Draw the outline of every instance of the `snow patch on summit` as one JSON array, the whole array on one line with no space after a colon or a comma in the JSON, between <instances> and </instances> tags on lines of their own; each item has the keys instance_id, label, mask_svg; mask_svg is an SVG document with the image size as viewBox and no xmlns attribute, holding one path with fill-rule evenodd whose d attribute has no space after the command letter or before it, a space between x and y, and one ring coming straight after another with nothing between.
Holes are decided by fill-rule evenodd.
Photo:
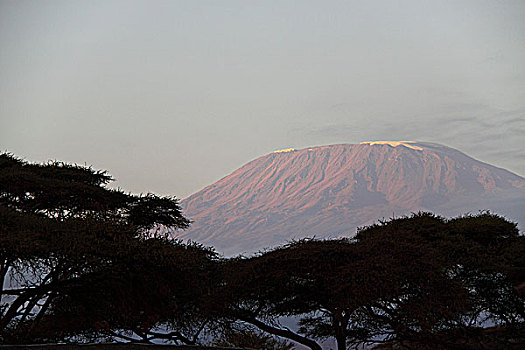
<instances>
[{"instance_id":1,"label":"snow patch on summit","mask_svg":"<svg viewBox=\"0 0 525 350\"><path fill-rule=\"evenodd\" d=\"M370 142L363 142L360 144L377 145L388 145L393 147L402 146L413 149L421 151L424 149L415 145L413 145L417 143L414 141L372 141Z\"/></svg>"},{"instance_id":2,"label":"snow patch on summit","mask_svg":"<svg viewBox=\"0 0 525 350\"><path fill-rule=\"evenodd\" d=\"M274 151L273 153L283 153L294 152L295 150L295 148L288 148L286 149L282 149Z\"/></svg>"}]
</instances>

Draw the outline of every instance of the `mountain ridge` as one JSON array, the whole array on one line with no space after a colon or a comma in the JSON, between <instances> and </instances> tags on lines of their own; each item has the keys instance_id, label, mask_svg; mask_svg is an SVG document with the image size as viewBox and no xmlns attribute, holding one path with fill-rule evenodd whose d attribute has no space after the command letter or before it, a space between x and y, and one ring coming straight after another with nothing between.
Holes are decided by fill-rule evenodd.
<instances>
[{"instance_id":1,"label":"mountain ridge","mask_svg":"<svg viewBox=\"0 0 525 350\"><path fill-rule=\"evenodd\" d=\"M505 211L508 203L511 207L511 216L519 216L518 206L525 207L525 179L507 170L478 161L459 151L439 144L410 141L373 141L359 144L341 144L311 147L298 150L292 149L281 150L257 158L180 202L184 212L194 222L190 229L178 234L178 238L188 239L214 246L226 255L254 251L306 236L333 237L352 235L357 227L369 224L385 217L408 214L413 211L426 210L453 216L484 209Z\"/></svg>"}]
</instances>

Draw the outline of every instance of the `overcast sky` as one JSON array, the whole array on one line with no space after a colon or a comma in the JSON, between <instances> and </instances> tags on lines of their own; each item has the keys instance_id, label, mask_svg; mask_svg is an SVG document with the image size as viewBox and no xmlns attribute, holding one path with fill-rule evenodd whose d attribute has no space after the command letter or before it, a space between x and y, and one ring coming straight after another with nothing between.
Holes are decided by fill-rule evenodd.
<instances>
[{"instance_id":1,"label":"overcast sky","mask_svg":"<svg viewBox=\"0 0 525 350\"><path fill-rule=\"evenodd\" d=\"M183 198L216 181L252 159L281 148L381 140L415 140L441 143L458 149L474 157L525 176L525 0L413 1L152 1L69 1L0 1L0 149L32 161L63 160L108 170L117 180L116 185L135 193L151 192Z\"/></svg>"}]
</instances>

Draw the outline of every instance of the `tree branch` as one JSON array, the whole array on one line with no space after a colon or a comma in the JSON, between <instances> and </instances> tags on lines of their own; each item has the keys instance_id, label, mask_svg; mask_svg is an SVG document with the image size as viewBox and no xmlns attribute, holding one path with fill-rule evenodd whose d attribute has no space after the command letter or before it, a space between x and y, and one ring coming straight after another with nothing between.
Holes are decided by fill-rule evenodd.
<instances>
[{"instance_id":1,"label":"tree branch","mask_svg":"<svg viewBox=\"0 0 525 350\"><path fill-rule=\"evenodd\" d=\"M242 321L249 323L266 332L275 335L289 339L306 346L313 350L322 350L320 345L314 341L289 330L289 329L276 328L265 323L252 317L242 316L242 315L237 317Z\"/></svg>"},{"instance_id":2,"label":"tree branch","mask_svg":"<svg viewBox=\"0 0 525 350\"><path fill-rule=\"evenodd\" d=\"M148 331L147 333L152 336L148 339L159 339L174 340L178 340L188 345L195 345L195 342L183 335L179 332L175 331L173 331L169 333L160 333L152 331Z\"/></svg>"}]
</instances>

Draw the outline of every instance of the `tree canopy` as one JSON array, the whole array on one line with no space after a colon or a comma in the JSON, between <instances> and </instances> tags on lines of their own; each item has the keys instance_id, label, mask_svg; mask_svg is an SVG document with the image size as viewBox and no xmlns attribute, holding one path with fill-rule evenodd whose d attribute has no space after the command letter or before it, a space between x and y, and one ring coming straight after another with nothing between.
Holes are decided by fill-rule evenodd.
<instances>
[{"instance_id":1,"label":"tree canopy","mask_svg":"<svg viewBox=\"0 0 525 350\"><path fill-rule=\"evenodd\" d=\"M203 282L212 271L210 262L215 258L215 252L197 245L184 245L167 237L169 230L188 227L189 222L182 214L176 198L156 196L152 194L134 195L106 187L111 178L106 172L94 170L88 167L55 162L32 164L3 153L0 158L0 293L2 298L0 321L0 338L4 342L17 342L46 341L87 334L91 337L104 336L140 337L144 340L167 335L151 331L160 324L172 323L171 339L192 342L180 331L190 327L190 321L182 323L182 315L190 313L195 300L209 287Z\"/></svg>"},{"instance_id":2,"label":"tree canopy","mask_svg":"<svg viewBox=\"0 0 525 350\"><path fill-rule=\"evenodd\" d=\"M395 219L360 229L355 239L297 241L251 258L234 260L228 274L227 285L233 315L268 332L289 338L313 349L321 349L316 340L335 338L340 350L352 345L391 342L450 347L461 339L482 342L480 328L489 325L499 325L515 335L522 332L525 318L524 300L515 287L519 270L523 273L523 236L519 236L516 225L496 215L485 213L448 220L429 213L420 213L407 217ZM276 320L284 316L300 317L299 333L280 327Z\"/></svg>"}]
</instances>

